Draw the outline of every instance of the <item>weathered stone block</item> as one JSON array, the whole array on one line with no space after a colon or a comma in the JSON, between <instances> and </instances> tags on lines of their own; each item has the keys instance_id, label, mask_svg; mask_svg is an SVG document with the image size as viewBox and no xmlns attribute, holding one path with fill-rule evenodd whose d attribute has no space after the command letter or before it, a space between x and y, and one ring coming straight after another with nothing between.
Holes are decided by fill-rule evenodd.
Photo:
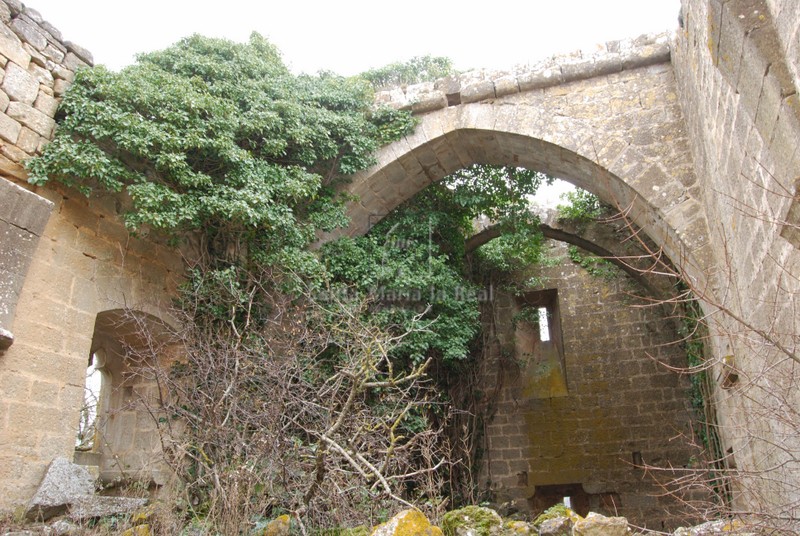
<instances>
[{"instance_id":1,"label":"weathered stone block","mask_svg":"<svg viewBox=\"0 0 800 536\"><path fill-rule=\"evenodd\" d=\"M22 127L21 124L4 113L0 113L0 138L1 138L13 144L17 143L18 138Z\"/></svg>"},{"instance_id":2,"label":"weathered stone block","mask_svg":"<svg viewBox=\"0 0 800 536\"><path fill-rule=\"evenodd\" d=\"M62 97L72 82L67 80L68 79L57 78L54 83L53 89L55 97Z\"/></svg>"},{"instance_id":3,"label":"weathered stone block","mask_svg":"<svg viewBox=\"0 0 800 536\"><path fill-rule=\"evenodd\" d=\"M19 0L3 0L10 10L12 16L16 16L20 14L24 11L24 4Z\"/></svg>"},{"instance_id":4,"label":"weathered stone block","mask_svg":"<svg viewBox=\"0 0 800 536\"><path fill-rule=\"evenodd\" d=\"M89 67L90 65L77 56L75 53L70 51L66 55L63 61L63 65L67 68L75 72L77 69Z\"/></svg>"},{"instance_id":5,"label":"weathered stone block","mask_svg":"<svg viewBox=\"0 0 800 536\"><path fill-rule=\"evenodd\" d=\"M80 60L84 63L90 66L94 64L93 56L91 52L77 44L71 41L65 41L64 44L69 52L71 52Z\"/></svg>"},{"instance_id":6,"label":"weathered stone block","mask_svg":"<svg viewBox=\"0 0 800 536\"><path fill-rule=\"evenodd\" d=\"M464 104L475 102L495 97L494 84L491 80L485 80L481 81L477 81L463 87L461 91L461 102Z\"/></svg>"},{"instance_id":7,"label":"weathered stone block","mask_svg":"<svg viewBox=\"0 0 800 536\"><path fill-rule=\"evenodd\" d=\"M61 63L65 57L65 53L60 50L51 43L48 44L43 52L42 50L43 55L48 59L52 61L57 64Z\"/></svg>"},{"instance_id":8,"label":"weathered stone block","mask_svg":"<svg viewBox=\"0 0 800 536\"><path fill-rule=\"evenodd\" d=\"M41 21L39 24L40 28L48 33L52 39L48 39L52 45L54 40L60 49L64 49L63 45L60 44L63 42L63 36L60 30L59 30L47 21Z\"/></svg>"},{"instance_id":9,"label":"weathered stone block","mask_svg":"<svg viewBox=\"0 0 800 536\"><path fill-rule=\"evenodd\" d=\"M12 17L10 9L6 3L0 2L0 22L5 23L9 23Z\"/></svg>"},{"instance_id":10,"label":"weathered stone block","mask_svg":"<svg viewBox=\"0 0 800 536\"><path fill-rule=\"evenodd\" d=\"M0 54L1 54L24 69L28 67L31 58L29 53L24 48L22 42L19 38L4 25L0 25Z\"/></svg>"},{"instance_id":11,"label":"weathered stone block","mask_svg":"<svg viewBox=\"0 0 800 536\"><path fill-rule=\"evenodd\" d=\"M34 108L51 117L54 117L59 105L59 100L43 92L40 92L34 104Z\"/></svg>"},{"instance_id":12,"label":"weathered stone block","mask_svg":"<svg viewBox=\"0 0 800 536\"><path fill-rule=\"evenodd\" d=\"M52 461L38 490L30 502L25 516L31 520L45 520L65 512L70 505L78 501L92 496L94 489L92 477L85 468L74 464L63 458L57 458Z\"/></svg>"},{"instance_id":13,"label":"weathered stone block","mask_svg":"<svg viewBox=\"0 0 800 536\"><path fill-rule=\"evenodd\" d=\"M562 74L560 68L556 67L542 69L518 74L517 79L521 91L527 91L559 84L562 82Z\"/></svg>"},{"instance_id":14,"label":"weathered stone block","mask_svg":"<svg viewBox=\"0 0 800 536\"><path fill-rule=\"evenodd\" d=\"M36 77L13 62L6 65L4 81L1 86L11 100L18 101L27 104L32 104L38 95L39 87L39 82Z\"/></svg>"},{"instance_id":15,"label":"weathered stone block","mask_svg":"<svg viewBox=\"0 0 800 536\"><path fill-rule=\"evenodd\" d=\"M498 78L494 80L495 94L498 97L514 94L520 91L519 85L515 76L509 75Z\"/></svg>"},{"instance_id":16,"label":"weathered stone block","mask_svg":"<svg viewBox=\"0 0 800 536\"><path fill-rule=\"evenodd\" d=\"M388 521L378 526L372 531L371 536L400 536L410 534L421 536L442 536L442 531L437 527L431 525L429 520L419 510L403 510Z\"/></svg>"},{"instance_id":17,"label":"weathered stone block","mask_svg":"<svg viewBox=\"0 0 800 536\"><path fill-rule=\"evenodd\" d=\"M29 156L26 152L21 149L16 145L6 144L2 144L0 147L0 153L7 157L11 160L17 162L22 162Z\"/></svg>"},{"instance_id":18,"label":"weathered stone block","mask_svg":"<svg viewBox=\"0 0 800 536\"><path fill-rule=\"evenodd\" d=\"M20 149L29 154L34 154L38 149L40 142L43 138L31 130L26 127L22 127L19 137L17 141L17 145Z\"/></svg>"},{"instance_id":19,"label":"weathered stone block","mask_svg":"<svg viewBox=\"0 0 800 536\"><path fill-rule=\"evenodd\" d=\"M42 23L44 19L40 13L36 10L30 7L25 6L23 13L25 17L29 19L33 22L37 24L37 26Z\"/></svg>"},{"instance_id":20,"label":"weathered stone block","mask_svg":"<svg viewBox=\"0 0 800 536\"><path fill-rule=\"evenodd\" d=\"M27 53L31 55L31 64L37 65L41 67L47 67L48 59L38 50L34 47L28 43L23 43L23 47Z\"/></svg>"},{"instance_id":21,"label":"weathered stone block","mask_svg":"<svg viewBox=\"0 0 800 536\"><path fill-rule=\"evenodd\" d=\"M45 36L35 24L31 20L26 20L23 16L14 19L11 23L10 27L14 33L18 35L20 39L29 44L38 50L44 50L47 45L47 40Z\"/></svg>"},{"instance_id":22,"label":"weathered stone block","mask_svg":"<svg viewBox=\"0 0 800 536\"><path fill-rule=\"evenodd\" d=\"M9 99L8 97L4 92L0 91L0 112L4 113L7 109L9 103Z\"/></svg>"},{"instance_id":23,"label":"weathered stone block","mask_svg":"<svg viewBox=\"0 0 800 536\"><path fill-rule=\"evenodd\" d=\"M74 503L70 509L69 516L72 519L77 521L124 514L131 514L143 508L148 503L147 499L141 498L111 497L93 495L88 497L82 498Z\"/></svg>"},{"instance_id":24,"label":"weathered stone block","mask_svg":"<svg viewBox=\"0 0 800 536\"><path fill-rule=\"evenodd\" d=\"M30 106L20 102L11 102L8 107L7 112L8 116L18 121L40 135L46 138L50 138L53 132L55 126L55 122L53 118Z\"/></svg>"},{"instance_id":25,"label":"weathered stone block","mask_svg":"<svg viewBox=\"0 0 800 536\"><path fill-rule=\"evenodd\" d=\"M8 176L25 181L28 177L26 170L20 164L0 155L0 172Z\"/></svg>"},{"instance_id":26,"label":"weathered stone block","mask_svg":"<svg viewBox=\"0 0 800 536\"><path fill-rule=\"evenodd\" d=\"M539 527L539 536L572 536L572 529L574 525L574 521L569 517L556 517L556 518L544 520Z\"/></svg>"},{"instance_id":27,"label":"weathered stone block","mask_svg":"<svg viewBox=\"0 0 800 536\"><path fill-rule=\"evenodd\" d=\"M448 100L449 105L453 105L460 104L461 79L457 76L449 76L444 78L437 80L434 87L445 94Z\"/></svg>"},{"instance_id":28,"label":"weathered stone block","mask_svg":"<svg viewBox=\"0 0 800 536\"><path fill-rule=\"evenodd\" d=\"M412 113L425 113L446 107L447 107L448 103L446 96L441 92L435 91L433 92L418 94L415 101L411 107Z\"/></svg>"},{"instance_id":29,"label":"weathered stone block","mask_svg":"<svg viewBox=\"0 0 800 536\"><path fill-rule=\"evenodd\" d=\"M43 85L50 87L52 87L54 83L54 78L49 69L43 67L32 63L29 67L28 71L31 75L35 77L38 82Z\"/></svg>"},{"instance_id":30,"label":"weathered stone block","mask_svg":"<svg viewBox=\"0 0 800 536\"><path fill-rule=\"evenodd\" d=\"M57 65L53 68L52 73L55 79L61 79L70 82L74 80L74 72L61 65Z\"/></svg>"}]
</instances>

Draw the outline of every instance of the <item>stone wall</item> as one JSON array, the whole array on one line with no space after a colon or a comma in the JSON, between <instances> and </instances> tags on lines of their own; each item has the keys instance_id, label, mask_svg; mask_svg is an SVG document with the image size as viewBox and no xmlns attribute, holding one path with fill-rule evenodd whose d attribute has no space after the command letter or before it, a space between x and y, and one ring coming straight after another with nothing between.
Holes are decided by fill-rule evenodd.
<instances>
[{"instance_id":1,"label":"stone wall","mask_svg":"<svg viewBox=\"0 0 800 536\"><path fill-rule=\"evenodd\" d=\"M739 381L715 393L726 450L741 468L752 472L742 476L737 506L775 513L796 509L800 501L800 467L794 454L800 449L800 391L797 387L797 363L787 354L797 355L800 339L800 281L797 270L800 265L800 209L797 196L800 179L800 107L797 93L798 39L800 12L797 1L711 0L706 2L684 1L672 60L692 145L693 157L711 232L718 285L694 289L706 300L705 309L714 322L711 340L717 362L736 368ZM721 380L724 371L719 366L713 376Z\"/></svg>"},{"instance_id":2,"label":"stone wall","mask_svg":"<svg viewBox=\"0 0 800 536\"><path fill-rule=\"evenodd\" d=\"M692 280L713 325L709 341L717 380L733 368L739 378L714 394L726 452L757 481L743 478L736 504L779 512L800 505L800 466L793 455L800 449L800 397L797 363L800 299L800 104L798 99L800 15L798 0L683 0L680 31L671 46L663 36L607 45L601 55L564 58L518 73L476 73L379 95L378 100L426 115L416 133L380 151L377 180L368 184L368 174L353 183L361 197L358 232L364 231L372 214L384 213L412 193L449 172L477 161L528 166L560 175L619 202L680 265L693 256ZM0 512L26 502L53 457L71 456L89 356L95 348L97 318L107 312L132 307L162 318L184 268L179 254L156 239L130 236L119 219L127 201L118 195L86 199L72 191L28 186L22 162L40 149L53 133L57 104L79 67L92 64L91 53L68 41L38 13L14 0L0 1ZM656 318L632 318L627 310L613 308L622 301L619 287L605 282L579 300L570 289L586 278L564 270L565 288L558 293L565 342L538 357L563 374L554 396L525 398L511 387L500 401L510 422L497 421L491 435L502 454L492 472L498 493L516 499L535 497L533 487L551 486L549 493L581 489L586 501L607 501L636 517L659 505L635 502L641 488L631 466L616 461L637 458L685 463L687 452L667 443L653 423L672 418L670 429L685 431L678 394L684 387L641 355L661 338L673 338ZM621 340L594 325L605 317L617 321L633 339ZM598 344L619 349L601 368L591 359ZM601 409L627 396L623 412L607 416ZM543 415L569 424L563 431L547 428ZM146 447L150 431L143 424L132 437ZM565 402L575 396L588 411L580 414ZM559 452L556 442L587 446ZM576 325L572 312L589 323ZM547 459L551 470L543 470L539 460ZM514 315L510 301L502 314ZM596 456L598 469L585 462ZM678 359L666 349L663 359Z\"/></svg>"},{"instance_id":3,"label":"stone wall","mask_svg":"<svg viewBox=\"0 0 800 536\"><path fill-rule=\"evenodd\" d=\"M665 317L661 308L634 308L643 289L619 271L609 277L594 276L568 258L566 244L549 241L548 256L559 261L553 266L523 274L520 281L534 275L542 280L541 288L557 294L550 330L561 354L559 367L547 354L547 344L526 330L519 314L525 304L507 294L498 294L493 311L498 344L493 346L483 374L483 393L492 393L488 408L487 441L481 484L488 484L496 502L514 501L517 507L536 514L568 495L579 514L589 510L621 515L654 529L675 525L681 507L675 502L658 496L661 491L638 465L686 467L698 452L686 445L692 438L692 415L689 408L689 380L661 366L686 367L686 356L679 344L676 324Z\"/></svg>"},{"instance_id":4,"label":"stone wall","mask_svg":"<svg viewBox=\"0 0 800 536\"><path fill-rule=\"evenodd\" d=\"M669 60L669 36L665 34L643 35L636 39L608 42L601 49L588 53L577 51L570 54L551 57L533 65L521 66L512 72L479 69L448 77L436 81L385 89L376 93L376 104L407 110L420 114L447 107L484 101L518 93L551 87L663 63Z\"/></svg>"},{"instance_id":5,"label":"stone wall","mask_svg":"<svg viewBox=\"0 0 800 536\"><path fill-rule=\"evenodd\" d=\"M0 355L0 511L7 511L25 503L32 495L52 458L73 456L79 411L83 403L84 377L92 348L96 320L99 313L124 307L138 308L162 318L184 268L180 255L159 241L132 237L119 220L126 199L111 196L88 199L73 191L52 188L33 188L25 182L26 172L20 164L42 146L52 134L57 103L78 68L92 63L91 54L67 40L35 11L14 0L1 0L0 5L0 219L0 330L9 333L2 339L12 344Z\"/></svg>"}]
</instances>

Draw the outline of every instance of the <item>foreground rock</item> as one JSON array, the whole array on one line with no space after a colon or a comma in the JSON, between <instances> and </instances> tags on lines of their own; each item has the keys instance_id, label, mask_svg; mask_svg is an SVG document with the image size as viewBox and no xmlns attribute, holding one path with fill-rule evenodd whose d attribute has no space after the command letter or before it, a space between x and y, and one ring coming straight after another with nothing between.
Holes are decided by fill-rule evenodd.
<instances>
[{"instance_id":1,"label":"foreground rock","mask_svg":"<svg viewBox=\"0 0 800 536\"><path fill-rule=\"evenodd\" d=\"M572 536L626 536L629 534L627 518L619 517L607 517L590 511L586 518L577 520L572 529Z\"/></svg>"},{"instance_id":2,"label":"foreground rock","mask_svg":"<svg viewBox=\"0 0 800 536\"><path fill-rule=\"evenodd\" d=\"M141 510L147 503L147 499L137 498L113 497L97 496L93 496L82 498L71 505L69 513L70 518L77 521L107 517L122 514L129 514Z\"/></svg>"},{"instance_id":3,"label":"foreground rock","mask_svg":"<svg viewBox=\"0 0 800 536\"><path fill-rule=\"evenodd\" d=\"M40 486L28 506L25 517L30 520L46 520L66 512L70 505L93 496L94 490L93 478L85 468L70 462L64 458L56 458L51 463Z\"/></svg>"},{"instance_id":4,"label":"foreground rock","mask_svg":"<svg viewBox=\"0 0 800 536\"><path fill-rule=\"evenodd\" d=\"M735 534L739 536L755 536L756 532L747 532L744 524L738 520L714 520L694 527L677 529L673 534L675 536L710 536L726 534L726 535Z\"/></svg>"},{"instance_id":5,"label":"foreground rock","mask_svg":"<svg viewBox=\"0 0 800 536\"><path fill-rule=\"evenodd\" d=\"M401 511L390 520L370 530L367 526L339 530L338 534L345 536L643 536L649 534L661 534L675 536L712 536L721 535L755 536L759 534L784 534L784 532L764 532L748 530L746 524L739 520L714 520L692 527L680 528L671 533L643 531L639 532L631 528L625 517L609 517L591 512L584 518L562 505L556 505L539 516L533 523L503 518L495 511L486 507L470 506L449 512L442 517L442 529L433 525L422 512L412 509ZM44 534L51 536L69 536L81 534L98 519L109 518L122 521L128 528L119 534L123 536L151 536L152 508L142 509L147 500L86 495L87 488L82 473L64 465L63 461L52 464L55 468L43 482L51 486L42 492L37 515L39 520L56 508L66 508L67 519L51 522L49 526L38 523L16 528L18 532L0 532L0 536L34 536ZM256 536L290 536L291 532L291 515L283 515L257 526L248 534ZM193 523L180 534L214 535L212 529ZM76 490L77 500L69 493L57 494L66 490ZM78 479L74 486L65 485L64 476L68 484L73 477ZM57 478L62 487L55 486L50 480ZM49 498L46 503L41 497Z\"/></svg>"},{"instance_id":6,"label":"foreground rock","mask_svg":"<svg viewBox=\"0 0 800 536\"><path fill-rule=\"evenodd\" d=\"M36 493L29 503L25 517L30 521L46 521L56 516L67 514L72 521L81 521L132 513L144 507L147 503L147 499L98 496L94 494L94 479L86 468L71 462L64 458L56 458L51 463ZM58 535L58 530L50 531Z\"/></svg>"},{"instance_id":7,"label":"foreground rock","mask_svg":"<svg viewBox=\"0 0 800 536\"><path fill-rule=\"evenodd\" d=\"M539 525L538 534L540 536L571 536L574 522L570 517L557 517L552 519L548 519L544 521Z\"/></svg>"},{"instance_id":8,"label":"foreground rock","mask_svg":"<svg viewBox=\"0 0 800 536\"><path fill-rule=\"evenodd\" d=\"M477 506L468 506L461 509L449 512L444 515L442 522L442 531L445 536L492 536L500 533L503 526L503 521L499 514L493 510L488 508Z\"/></svg>"},{"instance_id":9,"label":"foreground rock","mask_svg":"<svg viewBox=\"0 0 800 536\"><path fill-rule=\"evenodd\" d=\"M442 531L437 527L432 525L425 515L417 510L410 509L400 512L388 521L378 526L372 531L371 536L442 536Z\"/></svg>"}]
</instances>

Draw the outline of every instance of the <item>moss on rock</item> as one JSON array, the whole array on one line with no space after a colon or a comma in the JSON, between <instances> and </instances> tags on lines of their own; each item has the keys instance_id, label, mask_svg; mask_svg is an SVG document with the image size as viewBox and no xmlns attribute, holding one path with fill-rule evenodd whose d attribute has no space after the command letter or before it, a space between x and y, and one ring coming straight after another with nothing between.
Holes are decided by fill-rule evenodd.
<instances>
[{"instance_id":1,"label":"moss on rock","mask_svg":"<svg viewBox=\"0 0 800 536\"><path fill-rule=\"evenodd\" d=\"M442 522L442 530L445 536L490 536L498 533L502 527L502 518L493 510L488 508L477 506L468 506L461 509L452 511L444 515Z\"/></svg>"},{"instance_id":2,"label":"moss on rock","mask_svg":"<svg viewBox=\"0 0 800 536\"><path fill-rule=\"evenodd\" d=\"M562 503L559 503L549 508L535 519L533 523L534 527L539 527L543 522L551 519L555 519L559 517L563 517L571 519L575 522L583 518L580 516L571 509L567 507Z\"/></svg>"}]
</instances>

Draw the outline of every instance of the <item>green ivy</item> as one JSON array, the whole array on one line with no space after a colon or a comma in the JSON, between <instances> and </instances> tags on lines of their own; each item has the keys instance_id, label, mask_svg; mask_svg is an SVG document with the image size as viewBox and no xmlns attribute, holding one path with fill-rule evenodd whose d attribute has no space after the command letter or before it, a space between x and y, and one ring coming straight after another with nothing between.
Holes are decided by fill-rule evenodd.
<instances>
[{"instance_id":1,"label":"green ivy","mask_svg":"<svg viewBox=\"0 0 800 536\"><path fill-rule=\"evenodd\" d=\"M570 260L583 268L592 276L608 280L613 280L621 275L619 268L607 259L587 254L575 245L568 246L568 256Z\"/></svg>"}]
</instances>

